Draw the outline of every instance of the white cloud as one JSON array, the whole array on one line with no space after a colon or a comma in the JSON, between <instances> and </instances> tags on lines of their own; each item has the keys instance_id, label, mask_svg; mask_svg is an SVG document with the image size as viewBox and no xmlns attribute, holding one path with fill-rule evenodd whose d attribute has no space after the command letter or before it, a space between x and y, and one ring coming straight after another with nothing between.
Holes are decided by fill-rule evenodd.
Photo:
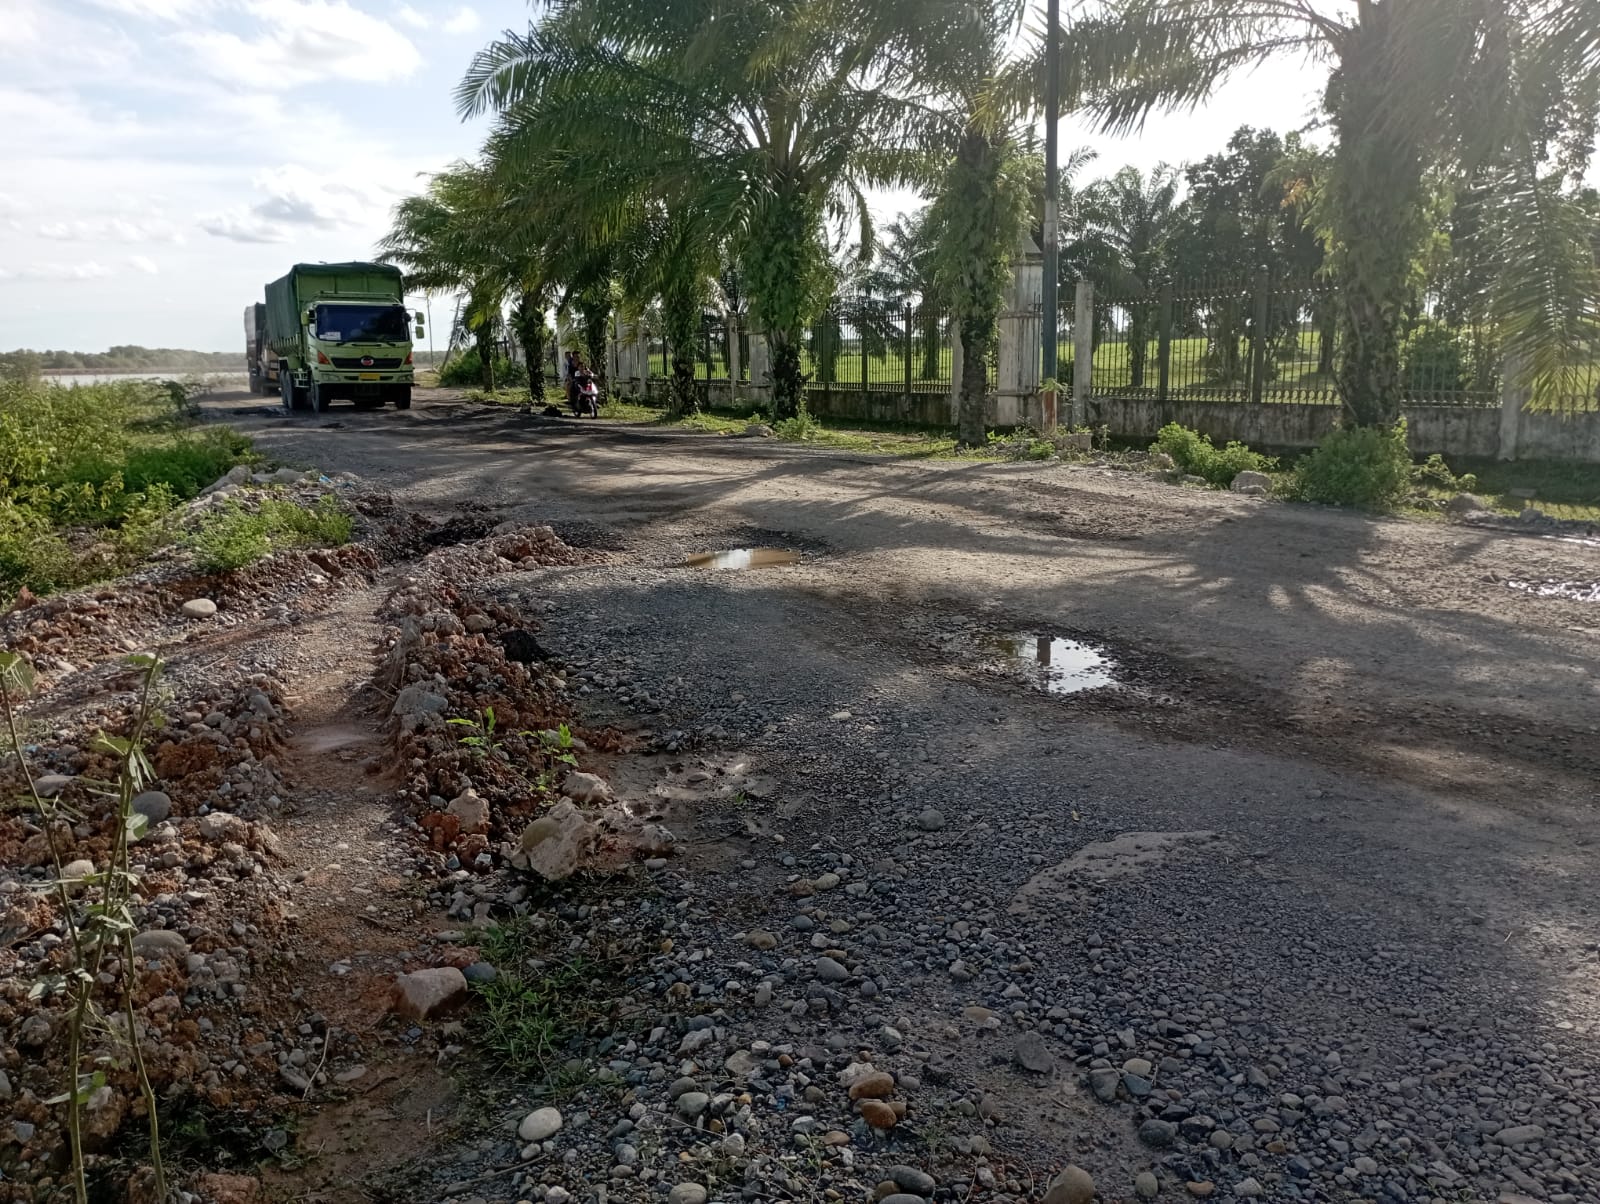
<instances>
[{"instance_id":1,"label":"white cloud","mask_svg":"<svg viewBox=\"0 0 1600 1204\"><path fill-rule=\"evenodd\" d=\"M398 20L412 28L421 30L429 28L432 22L428 15L407 4L402 4L396 11L395 15Z\"/></svg>"},{"instance_id":2,"label":"white cloud","mask_svg":"<svg viewBox=\"0 0 1600 1204\"><path fill-rule=\"evenodd\" d=\"M96 261L91 260L73 264L61 263L42 263L30 265L16 270L0 269L0 280L12 279L46 281L83 281L108 277L114 274L111 269Z\"/></svg>"},{"instance_id":3,"label":"white cloud","mask_svg":"<svg viewBox=\"0 0 1600 1204\"><path fill-rule=\"evenodd\" d=\"M284 88L336 78L375 82L404 78L414 72L423 61L414 44L388 22L358 10L342 0L246 0L243 9L259 22L259 32L250 38L215 29L186 32L178 36L198 57L202 69L223 80L251 79L262 86Z\"/></svg>"},{"instance_id":4,"label":"white cloud","mask_svg":"<svg viewBox=\"0 0 1600 1204\"><path fill-rule=\"evenodd\" d=\"M127 261L133 268L142 273L150 275L159 275L159 269L156 263L148 257L141 255L129 256Z\"/></svg>"},{"instance_id":5,"label":"white cloud","mask_svg":"<svg viewBox=\"0 0 1600 1204\"><path fill-rule=\"evenodd\" d=\"M118 14L143 18L151 18L169 21L178 21L211 6L211 0L91 0L97 7Z\"/></svg>"},{"instance_id":6,"label":"white cloud","mask_svg":"<svg viewBox=\"0 0 1600 1204\"><path fill-rule=\"evenodd\" d=\"M478 28L480 23L477 13L468 6L460 6L452 16L442 23L441 28L447 34L459 35L472 32Z\"/></svg>"},{"instance_id":7,"label":"white cloud","mask_svg":"<svg viewBox=\"0 0 1600 1204\"><path fill-rule=\"evenodd\" d=\"M370 227L382 221L396 192L376 185L355 186L339 176L323 177L300 165L286 164L253 177L250 191L260 199L250 205L202 218L201 228L215 236L241 242L287 242L294 228L330 231Z\"/></svg>"},{"instance_id":8,"label":"white cloud","mask_svg":"<svg viewBox=\"0 0 1600 1204\"><path fill-rule=\"evenodd\" d=\"M165 221L157 220L135 220L118 217L93 217L67 221L59 221L42 224L36 229L39 236L56 241L111 242L128 244L153 242L182 243L184 239L183 233Z\"/></svg>"}]
</instances>

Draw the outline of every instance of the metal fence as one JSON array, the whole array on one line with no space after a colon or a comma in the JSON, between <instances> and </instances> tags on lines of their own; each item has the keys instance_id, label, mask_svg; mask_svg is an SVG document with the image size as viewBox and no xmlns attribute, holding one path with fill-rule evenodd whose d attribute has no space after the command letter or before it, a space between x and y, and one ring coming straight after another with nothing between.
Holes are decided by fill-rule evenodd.
<instances>
[{"instance_id":1,"label":"metal fence","mask_svg":"<svg viewBox=\"0 0 1600 1204\"><path fill-rule=\"evenodd\" d=\"M1165 284L1142 294L1096 295L1092 391L1095 396L1339 405L1335 371L1340 356L1336 287L1324 282L1275 282L1258 273L1248 280ZM1500 347L1485 329L1446 321L1437 299L1425 298L1406 314L1401 334L1401 386L1406 404L1490 408L1500 405Z\"/></svg>"},{"instance_id":2,"label":"metal fence","mask_svg":"<svg viewBox=\"0 0 1600 1204\"><path fill-rule=\"evenodd\" d=\"M801 349L801 368L811 392L842 392L859 391L901 394L948 394L951 390L954 359L952 323L947 309L907 305L864 296L835 301L806 329ZM750 381L749 333L745 325L736 324L737 335L730 335L730 325L722 314L706 313L692 353L697 381L730 381L730 336L739 338L739 379ZM671 376L674 350L660 333L649 333L646 344L650 380L662 383ZM989 388L995 387L995 362L991 355L987 373Z\"/></svg>"}]
</instances>

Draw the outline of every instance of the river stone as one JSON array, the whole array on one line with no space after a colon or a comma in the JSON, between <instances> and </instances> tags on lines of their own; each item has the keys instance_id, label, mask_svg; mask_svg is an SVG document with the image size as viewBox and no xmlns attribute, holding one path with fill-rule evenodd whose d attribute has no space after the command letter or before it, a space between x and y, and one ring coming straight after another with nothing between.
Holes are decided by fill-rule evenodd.
<instances>
[{"instance_id":1,"label":"river stone","mask_svg":"<svg viewBox=\"0 0 1600 1204\"><path fill-rule=\"evenodd\" d=\"M405 1017L416 1020L426 1020L460 1006L468 998L468 983L462 972L454 967L435 967L400 975L396 979L392 1001L393 1010Z\"/></svg>"},{"instance_id":2,"label":"river stone","mask_svg":"<svg viewBox=\"0 0 1600 1204\"><path fill-rule=\"evenodd\" d=\"M1040 1204L1090 1204L1095 1194L1095 1182L1091 1175L1082 1168L1075 1165L1068 1165L1051 1183Z\"/></svg>"},{"instance_id":3,"label":"river stone","mask_svg":"<svg viewBox=\"0 0 1600 1204\"><path fill-rule=\"evenodd\" d=\"M1144 1199L1152 1199L1156 1197L1159 1191L1159 1182L1155 1174L1147 1170L1137 1175L1135 1181L1135 1190L1137 1195Z\"/></svg>"},{"instance_id":4,"label":"river stone","mask_svg":"<svg viewBox=\"0 0 1600 1204\"><path fill-rule=\"evenodd\" d=\"M1545 1137L1545 1130L1540 1126L1530 1124L1505 1128L1495 1133L1495 1141L1502 1145L1517 1146L1540 1142Z\"/></svg>"},{"instance_id":5,"label":"river stone","mask_svg":"<svg viewBox=\"0 0 1600 1204\"><path fill-rule=\"evenodd\" d=\"M181 607L182 614L186 617L193 619L203 619L214 617L217 612L216 603L206 598L196 598L184 602Z\"/></svg>"},{"instance_id":6,"label":"river stone","mask_svg":"<svg viewBox=\"0 0 1600 1204\"><path fill-rule=\"evenodd\" d=\"M181 933L163 929L154 929L136 934L132 942L135 954L146 958L153 957L175 958L189 953L189 945Z\"/></svg>"},{"instance_id":7,"label":"river stone","mask_svg":"<svg viewBox=\"0 0 1600 1204\"><path fill-rule=\"evenodd\" d=\"M917 824L923 831L939 831L945 827L946 821L944 814L936 808L928 807L917 815Z\"/></svg>"},{"instance_id":8,"label":"river stone","mask_svg":"<svg viewBox=\"0 0 1600 1204\"><path fill-rule=\"evenodd\" d=\"M131 800L131 807L135 813L145 816L151 824L160 823L169 817L172 807L171 798L163 791L148 791L139 794Z\"/></svg>"},{"instance_id":9,"label":"river stone","mask_svg":"<svg viewBox=\"0 0 1600 1204\"><path fill-rule=\"evenodd\" d=\"M563 1126L563 1118L559 1110L553 1107L542 1107L527 1114L519 1124L518 1135L523 1142L542 1142L554 1136Z\"/></svg>"},{"instance_id":10,"label":"river stone","mask_svg":"<svg viewBox=\"0 0 1600 1204\"><path fill-rule=\"evenodd\" d=\"M705 1204L708 1198L708 1191L702 1184L690 1182L684 1182L673 1187L668 1196L668 1204Z\"/></svg>"},{"instance_id":11,"label":"river stone","mask_svg":"<svg viewBox=\"0 0 1600 1204\"><path fill-rule=\"evenodd\" d=\"M923 1197L931 1196L935 1189L936 1182L933 1176L919 1168L905 1165L898 1165L888 1168L888 1178L892 1180L899 1189Z\"/></svg>"},{"instance_id":12,"label":"river stone","mask_svg":"<svg viewBox=\"0 0 1600 1204\"><path fill-rule=\"evenodd\" d=\"M1014 1055L1017 1062L1023 1069L1036 1074L1048 1074L1054 1069L1054 1060L1038 1033L1029 1031L1022 1034L1017 1038L1014 1048Z\"/></svg>"}]
</instances>

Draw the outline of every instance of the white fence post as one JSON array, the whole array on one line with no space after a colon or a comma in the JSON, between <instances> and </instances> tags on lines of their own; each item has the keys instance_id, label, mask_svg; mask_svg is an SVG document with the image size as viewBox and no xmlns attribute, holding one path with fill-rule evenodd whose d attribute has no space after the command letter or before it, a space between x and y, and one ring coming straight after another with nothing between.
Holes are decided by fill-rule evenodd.
<instances>
[{"instance_id":1,"label":"white fence post","mask_svg":"<svg viewBox=\"0 0 1600 1204\"><path fill-rule=\"evenodd\" d=\"M1081 278L1076 284L1074 326L1074 352L1071 420L1074 427L1087 425L1092 382L1093 338L1093 284Z\"/></svg>"},{"instance_id":2,"label":"white fence post","mask_svg":"<svg viewBox=\"0 0 1600 1204\"><path fill-rule=\"evenodd\" d=\"M725 314L725 332L730 393L730 402L737 405L744 394L741 378L742 372L742 363L738 319L736 314L730 311Z\"/></svg>"},{"instance_id":3,"label":"white fence post","mask_svg":"<svg viewBox=\"0 0 1600 1204\"><path fill-rule=\"evenodd\" d=\"M1038 391L1041 341L1041 310L1043 286L1042 257L1030 237L1024 234L1003 311L998 322L996 426L1017 425L1029 420Z\"/></svg>"},{"instance_id":4,"label":"white fence post","mask_svg":"<svg viewBox=\"0 0 1600 1204\"><path fill-rule=\"evenodd\" d=\"M753 401L764 403L770 402L772 396L770 372L770 351L766 337L763 333L752 331L750 335L750 396Z\"/></svg>"},{"instance_id":5,"label":"white fence post","mask_svg":"<svg viewBox=\"0 0 1600 1204\"><path fill-rule=\"evenodd\" d=\"M1513 352L1507 356L1502 368L1501 403L1497 459L1503 462L1514 461L1518 456L1522 413L1529 399L1529 392L1523 379L1526 361L1521 353Z\"/></svg>"}]
</instances>

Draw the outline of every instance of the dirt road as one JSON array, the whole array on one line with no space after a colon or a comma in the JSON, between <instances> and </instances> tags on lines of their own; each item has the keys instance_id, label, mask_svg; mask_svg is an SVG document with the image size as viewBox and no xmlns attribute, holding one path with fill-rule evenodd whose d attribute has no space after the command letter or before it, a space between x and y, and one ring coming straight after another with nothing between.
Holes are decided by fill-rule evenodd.
<instances>
[{"instance_id":1,"label":"dirt road","mask_svg":"<svg viewBox=\"0 0 1600 1204\"><path fill-rule=\"evenodd\" d=\"M1187 488L1104 465L887 460L771 441L528 416L423 393L412 410L295 416L242 394L208 398L206 416L250 432L262 453L331 475L362 515L360 547L277 557L235 575L52 599L9 620L53 682L32 711L67 792L94 764L79 748L123 705L125 648L161 648L185 725L157 758L164 823L148 844L154 896L142 913L142 997L183 1162L205 1200L285 1199L633 1204L884 1199L893 1204L1219 1198L1282 1201L1600 1201L1600 960L1594 604L1531 592L1518 582L1600 580L1597 540L1354 516ZM62 1164L46 1067L0 1051L0 1098L17 1101L0 1168L24 1192ZM597 869L553 884L517 868L517 833L563 792L601 819ZM54 1030L21 976L51 959L51 916L28 914L8 931L8 1024L43 1050ZM479 984L464 1021L395 1016L394 975L418 969ZM36 828L5 820L8 899L47 878ZM525 726L569 715L581 732L573 778ZM727 570L686 566L698 553L779 548L793 563ZM89 1106L104 1138L125 1119L126 1082L116 1078ZM518 756L559 771L534 779L493 748L527 738ZM203 621L178 605L197 590L220 600Z\"/></svg>"},{"instance_id":2,"label":"dirt road","mask_svg":"<svg viewBox=\"0 0 1600 1204\"><path fill-rule=\"evenodd\" d=\"M1600 1199L1600 1042L1594 830L1600 760L1594 605L1532 596L1508 580L1600 580L1600 545L1430 523L1381 520L1186 488L1102 467L871 459L767 441L538 418L423 397L412 411L288 418L257 399L222 397L206 407L285 461L358 474L412 508L550 523L569 543L606 554L590 564L501 579L497 600L543 618L542 643L576 670L590 714L662 733L668 755L609 766L617 789L652 801L681 839L671 873L705 956L674 971L716 1007L717 1041L813 1044L915 1061L914 1082L961 1085L975 1113L951 1103L950 1125L976 1124L1015 1167L1088 1166L1106 1199L1145 1194L1287 1199ZM1118 687L1066 694L1041 689L1038 637L1077 640L1108 660ZM941 1182L1006 1195L1013 1188L925 1130L922 1151ZM800 552L796 565L724 572L678 567L692 553L761 545ZM764 1011L735 991L752 929L777 935ZM723 797L683 776L691 749L712 781L736 758L744 787ZM435 1167L438 1194L471 1175L471 1158ZM827 874L850 891L811 893Z\"/></svg>"}]
</instances>

